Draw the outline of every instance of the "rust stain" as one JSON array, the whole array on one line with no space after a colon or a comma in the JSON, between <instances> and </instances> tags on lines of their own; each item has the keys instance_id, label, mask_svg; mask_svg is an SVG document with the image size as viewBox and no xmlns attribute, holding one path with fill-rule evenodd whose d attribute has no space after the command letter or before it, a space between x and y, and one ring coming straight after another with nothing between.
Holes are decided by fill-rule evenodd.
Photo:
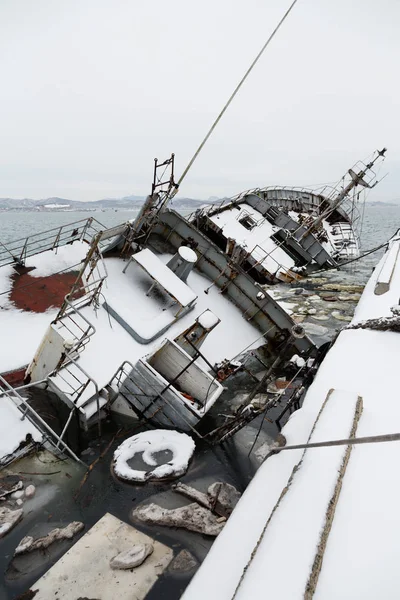
<instances>
[{"instance_id":1,"label":"rust stain","mask_svg":"<svg viewBox=\"0 0 400 600\"><path fill-rule=\"evenodd\" d=\"M27 370L28 365L26 365L18 369L3 373L0 373L0 374L7 382L7 383L13 387L15 387L22 384L24 380L25 374L26 368Z\"/></svg>"},{"instance_id":2,"label":"rust stain","mask_svg":"<svg viewBox=\"0 0 400 600\"><path fill-rule=\"evenodd\" d=\"M51 308L57 308L61 307L65 297L70 291L72 286L76 282L77 272L60 273L44 277L34 277L29 273L34 269L21 268L16 271L12 278L13 285L10 297L10 299L17 308L27 311L38 313L42 313Z\"/></svg>"}]
</instances>

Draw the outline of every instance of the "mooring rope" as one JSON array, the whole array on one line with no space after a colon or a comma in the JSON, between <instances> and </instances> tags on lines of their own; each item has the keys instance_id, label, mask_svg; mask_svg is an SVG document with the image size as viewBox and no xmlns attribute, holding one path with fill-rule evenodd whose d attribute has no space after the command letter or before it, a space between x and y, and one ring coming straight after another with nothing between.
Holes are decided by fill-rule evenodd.
<instances>
[{"instance_id":1,"label":"mooring rope","mask_svg":"<svg viewBox=\"0 0 400 600\"><path fill-rule=\"evenodd\" d=\"M355 324L346 326L343 330L349 330L364 329L368 330L381 331L400 332L400 315L396 314L392 316L366 320Z\"/></svg>"},{"instance_id":2,"label":"mooring rope","mask_svg":"<svg viewBox=\"0 0 400 600\"><path fill-rule=\"evenodd\" d=\"M294 7L298 0L293 0L293 1L261 49L230 97L217 117L203 140L197 149L195 153L183 172L177 183L179 187L204 146L234 98L241 87L268 46L286 19Z\"/></svg>"},{"instance_id":3,"label":"mooring rope","mask_svg":"<svg viewBox=\"0 0 400 600\"><path fill-rule=\"evenodd\" d=\"M391 434L385 434L373 436L367 436L355 438L351 438L309 443L284 446L278 447L270 452L269 456L285 450L290 450L305 449L327 447L347 445L357 445L373 443L380 443L400 441L400 433L393 433Z\"/></svg>"},{"instance_id":4,"label":"mooring rope","mask_svg":"<svg viewBox=\"0 0 400 600\"><path fill-rule=\"evenodd\" d=\"M334 269L339 269L342 267L362 259L367 256L383 248L389 244L390 238L389 240L370 250L369 250L355 258L349 260L345 262L339 263L335 265L314 271L313 272L312 274L314 275L318 273L323 272Z\"/></svg>"}]
</instances>

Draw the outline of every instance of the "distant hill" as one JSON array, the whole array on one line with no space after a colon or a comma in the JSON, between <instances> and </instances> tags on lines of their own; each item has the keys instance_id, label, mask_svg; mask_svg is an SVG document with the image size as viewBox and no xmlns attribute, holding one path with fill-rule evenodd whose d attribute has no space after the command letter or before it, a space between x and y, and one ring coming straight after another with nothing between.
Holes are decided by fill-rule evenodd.
<instances>
[{"instance_id":1,"label":"distant hill","mask_svg":"<svg viewBox=\"0 0 400 600\"><path fill-rule=\"evenodd\" d=\"M0 198L0 211L42 211L46 212L55 211L76 211L80 210L85 211L114 210L137 210L144 203L145 196L130 195L120 198L106 198L89 202L78 201L57 197L53 197L37 200L26 198L22 199L4 198ZM181 210L194 210L199 207L208 204L215 204L228 199L211 196L206 200L178 197L174 198L172 202L172 207ZM367 201L368 206L376 205L380 206L387 205L398 205L397 199L391 202L375 201Z\"/></svg>"},{"instance_id":2,"label":"distant hill","mask_svg":"<svg viewBox=\"0 0 400 600\"><path fill-rule=\"evenodd\" d=\"M143 203L146 197L132 195L121 198L109 198L88 202L77 201L68 199L55 197L39 200L35 200L27 198L23 199L0 198L0 210L33 211L67 211L82 210L86 211L109 210L137 210ZM188 198L181 198L177 197L173 199L173 207L180 209L195 209L202 205L215 202L215 197L207 201Z\"/></svg>"}]
</instances>

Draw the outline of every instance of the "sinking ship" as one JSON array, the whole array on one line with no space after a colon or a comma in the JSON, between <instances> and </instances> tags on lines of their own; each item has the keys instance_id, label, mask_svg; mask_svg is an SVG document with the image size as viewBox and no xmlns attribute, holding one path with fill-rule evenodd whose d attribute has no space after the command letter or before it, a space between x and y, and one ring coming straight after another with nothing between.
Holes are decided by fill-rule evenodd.
<instances>
[{"instance_id":1,"label":"sinking ship","mask_svg":"<svg viewBox=\"0 0 400 600\"><path fill-rule=\"evenodd\" d=\"M286 597L342 596L341 572L345 571L358 597L373 587L375 572L366 580L364 565L371 552L368 540L371 513L379 516L372 525L383 532L373 558L381 573L396 584L398 569L386 568L398 542L390 519L384 527L375 506L393 498L389 515L397 515L395 470L398 451L381 447L373 454L351 452L352 444L385 433L397 418L396 399L390 392L395 382L399 323L399 231L390 242L388 250L366 288L352 323L342 331L324 360L304 331L270 295L256 264L249 270L244 245L232 255L198 225L167 206L177 189L173 176L174 156L160 164L156 161L151 192L135 220L106 229L92 217L0 246L0 323L3 351L0 356L0 464L13 479L4 478L1 492L4 503L0 535L20 536L20 520L28 520L34 485L25 486L20 477L46 477L45 467L57 462L69 471L49 471L69 477L72 463L87 467L81 449L70 443L71 428L102 437L105 420L132 420L144 426L146 437L140 451L150 443L148 434L190 435L192 453L198 438L213 443L224 442L259 415L262 425L270 410L280 406L276 425L285 412L289 418L276 441L267 447L270 452L229 518L214 515L215 503L207 504L207 495L182 483L180 489L214 520L219 537L183 596L195 600L207 593L210 598L262 597L267 586ZM159 598L161 586L172 586L167 570L175 552L170 548L107 512L29 591L44 599L55 595L67 599L81 592L106 599L117 594L130 599L134 585L137 598ZM244 403L218 422L211 414L236 375L244 371L257 382ZM43 538L19 537L12 561L55 535L65 535L68 540L82 532L85 524L75 521ZM285 396L278 391L268 395L268 385L279 367L294 360L295 367ZM138 568L114 571L111 561L149 546L153 551ZM40 389L52 398L60 421L55 428L53 416L29 398L30 388ZM122 465L112 463L113 475L124 482L122 470L132 456L124 453L131 437L121 443ZM353 574L354 557L342 551L350 532L356 541L358 577ZM47 459L25 471L18 459L35 461L38 447L45 449ZM287 578L279 558L283 554L298 567L294 576ZM155 503L137 506L134 518L158 511ZM256 354L264 375L257 378L248 359ZM174 466L176 448L171 459L153 469L162 473ZM93 465L108 451L109 443L80 481L79 492ZM157 170L171 168L170 177L160 182ZM131 478L124 498L131 506ZM201 429L207 415L214 429ZM188 505L167 512L183 511L187 520ZM376 369L388 379L383 388ZM333 441L333 449L317 448ZM223 483L217 483L216 503ZM139 470L143 483L149 473ZM354 518L354 497L359 500ZM239 204L235 212L248 209Z\"/></svg>"},{"instance_id":2,"label":"sinking ship","mask_svg":"<svg viewBox=\"0 0 400 600\"><path fill-rule=\"evenodd\" d=\"M251 277L194 224L166 206L177 188L173 176L174 155L162 163L155 162L152 190L135 221L107 229L91 218L0 246L0 273L1 297L0 326L6 350L0 358L0 373L2 460L7 463L18 452L26 452L32 444L44 439L58 451L63 450L79 461L79 455L67 443L69 429L75 422L85 431L96 425L100 434L102 421L113 413L157 425L196 433L196 427L223 393L225 380L243 367L248 352L262 346L266 368L294 354L308 356L315 346L301 328ZM33 386L52 392L65 409L61 431L56 432L39 410L35 410L23 394ZM171 171L162 182L158 179L159 169Z\"/></svg>"},{"instance_id":3,"label":"sinking ship","mask_svg":"<svg viewBox=\"0 0 400 600\"><path fill-rule=\"evenodd\" d=\"M261 284L295 280L316 270L335 268L358 257L360 252L361 206L360 191L373 188L378 182L373 167L385 154L385 148L374 154L370 162L356 164L343 179L342 188L315 190L303 188L273 187L256 188L245 191L219 205L198 209L191 217L192 223L221 249L235 263L240 263L245 271Z\"/></svg>"}]
</instances>

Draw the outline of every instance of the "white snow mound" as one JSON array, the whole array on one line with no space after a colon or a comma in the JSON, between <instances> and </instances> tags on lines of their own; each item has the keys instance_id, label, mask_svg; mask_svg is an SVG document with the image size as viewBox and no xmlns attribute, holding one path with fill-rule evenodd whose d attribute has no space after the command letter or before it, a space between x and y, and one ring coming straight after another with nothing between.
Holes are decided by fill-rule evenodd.
<instances>
[{"instance_id":1,"label":"white snow mound","mask_svg":"<svg viewBox=\"0 0 400 600\"><path fill-rule=\"evenodd\" d=\"M152 430L140 433L125 440L117 449L114 453L113 466L115 474L122 479L128 481L144 482L153 479L161 479L181 476L186 472L190 460L195 450L195 444L193 440L189 435L171 430ZM138 470L131 467L128 463L137 453L142 453L142 459L148 465L155 468L151 470L147 471ZM172 458L168 463L162 464L157 466L157 462L154 456L154 454L168 450L172 453Z\"/></svg>"}]
</instances>

